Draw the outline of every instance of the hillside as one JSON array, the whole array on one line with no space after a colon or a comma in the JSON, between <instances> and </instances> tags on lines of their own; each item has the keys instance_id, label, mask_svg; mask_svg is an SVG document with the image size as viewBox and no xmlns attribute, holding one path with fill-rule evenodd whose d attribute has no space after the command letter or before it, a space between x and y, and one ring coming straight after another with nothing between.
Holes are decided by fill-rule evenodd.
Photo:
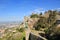
<instances>
[{"instance_id":1,"label":"hillside","mask_svg":"<svg viewBox=\"0 0 60 40\"><path fill-rule=\"evenodd\" d=\"M60 37L60 25L59 27L60 24L56 23L59 22L56 20L59 20L60 22L60 16L58 11L55 11L49 10L43 14L42 13L38 14L40 13L36 14L32 14L28 17L25 16L24 19L24 21L18 26L10 28L5 29L1 38L0 39L1 40L60 40L59 35Z\"/></svg>"}]
</instances>

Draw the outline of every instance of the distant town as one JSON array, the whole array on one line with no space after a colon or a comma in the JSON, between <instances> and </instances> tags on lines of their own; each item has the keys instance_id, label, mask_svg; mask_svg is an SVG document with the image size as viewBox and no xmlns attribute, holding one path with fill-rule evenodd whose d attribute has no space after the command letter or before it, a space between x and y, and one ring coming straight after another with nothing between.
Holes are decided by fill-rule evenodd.
<instances>
[{"instance_id":1,"label":"distant town","mask_svg":"<svg viewBox=\"0 0 60 40\"><path fill-rule=\"evenodd\" d=\"M3 32L4 34L5 29L14 27L18 27L20 24L20 22L16 22L14 21L12 22L1 22L0 25L0 36L2 36Z\"/></svg>"}]
</instances>

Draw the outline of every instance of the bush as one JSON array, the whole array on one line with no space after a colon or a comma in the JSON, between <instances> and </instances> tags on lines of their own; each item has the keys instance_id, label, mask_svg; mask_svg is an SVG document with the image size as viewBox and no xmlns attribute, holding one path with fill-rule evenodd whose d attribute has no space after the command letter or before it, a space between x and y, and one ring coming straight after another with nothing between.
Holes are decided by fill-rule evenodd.
<instances>
[{"instance_id":1,"label":"bush","mask_svg":"<svg viewBox=\"0 0 60 40\"><path fill-rule=\"evenodd\" d=\"M24 32L24 28L23 27L19 29L17 27L16 31L17 30L20 32Z\"/></svg>"},{"instance_id":2,"label":"bush","mask_svg":"<svg viewBox=\"0 0 60 40\"><path fill-rule=\"evenodd\" d=\"M32 18L38 18L39 17L38 14L33 14L29 17Z\"/></svg>"}]
</instances>

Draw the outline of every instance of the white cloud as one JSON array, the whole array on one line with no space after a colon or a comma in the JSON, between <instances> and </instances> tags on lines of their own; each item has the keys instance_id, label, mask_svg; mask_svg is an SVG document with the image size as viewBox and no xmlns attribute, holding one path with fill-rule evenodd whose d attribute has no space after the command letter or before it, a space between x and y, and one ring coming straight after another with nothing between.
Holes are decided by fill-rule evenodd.
<instances>
[{"instance_id":1,"label":"white cloud","mask_svg":"<svg viewBox=\"0 0 60 40\"><path fill-rule=\"evenodd\" d=\"M60 11L60 8L58 8L56 9Z\"/></svg>"},{"instance_id":2,"label":"white cloud","mask_svg":"<svg viewBox=\"0 0 60 40\"><path fill-rule=\"evenodd\" d=\"M60 9L60 8L56 8L59 9Z\"/></svg>"},{"instance_id":3,"label":"white cloud","mask_svg":"<svg viewBox=\"0 0 60 40\"><path fill-rule=\"evenodd\" d=\"M60 10L60 8L54 8L56 9L51 9L54 10Z\"/></svg>"},{"instance_id":4,"label":"white cloud","mask_svg":"<svg viewBox=\"0 0 60 40\"><path fill-rule=\"evenodd\" d=\"M42 8L38 8L34 10L33 11L33 12L38 13L42 12L43 14L45 11L46 10Z\"/></svg>"}]
</instances>

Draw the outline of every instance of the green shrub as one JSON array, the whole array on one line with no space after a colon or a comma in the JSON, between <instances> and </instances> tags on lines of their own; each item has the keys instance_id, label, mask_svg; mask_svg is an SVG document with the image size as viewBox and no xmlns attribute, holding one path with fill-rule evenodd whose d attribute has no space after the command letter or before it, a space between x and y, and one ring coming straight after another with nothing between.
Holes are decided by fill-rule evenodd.
<instances>
[{"instance_id":1,"label":"green shrub","mask_svg":"<svg viewBox=\"0 0 60 40\"><path fill-rule=\"evenodd\" d=\"M32 18L38 18L39 17L38 14L33 14L29 17Z\"/></svg>"},{"instance_id":2,"label":"green shrub","mask_svg":"<svg viewBox=\"0 0 60 40\"><path fill-rule=\"evenodd\" d=\"M23 28L18 29L20 28L15 29L20 32L24 32L25 28L21 27Z\"/></svg>"}]
</instances>

